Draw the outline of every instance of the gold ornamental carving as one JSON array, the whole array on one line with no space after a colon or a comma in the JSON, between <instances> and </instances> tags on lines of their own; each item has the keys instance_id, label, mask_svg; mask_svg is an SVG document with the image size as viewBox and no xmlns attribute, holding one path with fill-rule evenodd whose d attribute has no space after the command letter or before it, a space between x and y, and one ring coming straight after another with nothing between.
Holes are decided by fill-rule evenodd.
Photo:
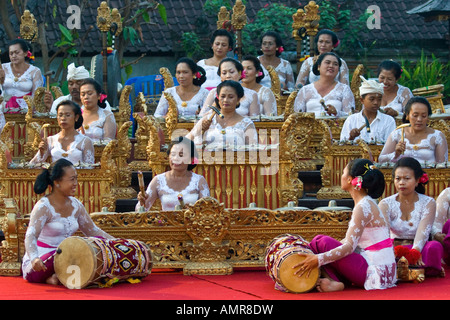
<instances>
[{"instance_id":1,"label":"gold ornamental carving","mask_svg":"<svg viewBox=\"0 0 450 320\"><path fill-rule=\"evenodd\" d=\"M21 18L20 31L21 38L25 39L24 40L36 42L38 38L38 32L37 21L34 16L29 10L25 10Z\"/></svg>"},{"instance_id":2,"label":"gold ornamental carving","mask_svg":"<svg viewBox=\"0 0 450 320\"><path fill-rule=\"evenodd\" d=\"M217 29L224 29L226 28L226 24L230 22L230 13L225 6L222 6L218 14L217 27Z\"/></svg>"},{"instance_id":3,"label":"gold ornamental carving","mask_svg":"<svg viewBox=\"0 0 450 320\"><path fill-rule=\"evenodd\" d=\"M111 11L107 3L108 2L103 1L97 9L97 26L100 31L105 33L109 31L110 31L111 23L112 22Z\"/></svg>"},{"instance_id":4,"label":"gold ornamental carving","mask_svg":"<svg viewBox=\"0 0 450 320\"><path fill-rule=\"evenodd\" d=\"M237 0L234 7L233 8L233 12L231 20L232 25L235 30L242 30L245 26L247 23L246 7L243 3L242 0Z\"/></svg>"}]
</instances>

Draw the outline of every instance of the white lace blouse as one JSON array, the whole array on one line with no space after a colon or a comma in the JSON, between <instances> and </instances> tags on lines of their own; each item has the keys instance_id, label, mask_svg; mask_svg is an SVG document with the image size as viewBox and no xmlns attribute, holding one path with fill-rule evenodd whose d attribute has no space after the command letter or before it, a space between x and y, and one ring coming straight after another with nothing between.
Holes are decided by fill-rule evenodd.
<instances>
[{"instance_id":1,"label":"white lace blouse","mask_svg":"<svg viewBox=\"0 0 450 320\"><path fill-rule=\"evenodd\" d=\"M244 96L240 101L240 106L236 110L237 113L243 116L256 116L260 114L260 108L258 96L257 92L253 90L243 87L244 91ZM208 107L214 105L214 101L216 96L217 91L216 87L209 92L209 93L206 99L199 115L202 116L209 112L211 109Z\"/></svg>"},{"instance_id":2,"label":"white lace blouse","mask_svg":"<svg viewBox=\"0 0 450 320\"><path fill-rule=\"evenodd\" d=\"M10 97L16 97L20 98L30 93L33 97L36 89L43 86L43 81L42 74L39 68L29 65L28 69L16 80L11 68L11 63L3 63L2 66L5 72L5 81L3 85L3 91L2 95L7 99ZM26 103L23 99L18 99L17 102L24 111L28 110L28 107Z\"/></svg>"},{"instance_id":3,"label":"white lace blouse","mask_svg":"<svg viewBox=\"0 0 450 320\"><path fill-rule=\"evenodd\" d=\"M70 197L72 207L73 207L71 215L67 217L62 217L50 203L47 197L44 197L36 203L30 215L30 222L25 237L25 246L26 252L23 258L22 268L24 277L32 270L31 262L35 259L56 249L63 240L73 235L79 229L85 236L92 236L101 237L109 239L113 239L113 237L103 231L96 226L90 217L82 203L74 197ZM45 248L37 245L38 240L51 248Z\"/></svg>"},{"instance_id":4,"label":"white lace blouse","mask_svg":"<svg viewBox=\"0 0 450 320\"><path fill-rule=\"evenodd\" d=\"M90 138L93 141L102 141L107 142L116 138L117 126L114 115L111 111L106 110L99 107L98 112L99 119L92 122L88 124L83 122L84 131L86 136ZM84 105L82 109L84 111Z\"/></svg>"},{"instance_id":5,"label":"white lace blouse","mask_svg":"<svg viewBox=\"0 0 450 320\"><path fill-rule=\"evenodd\" d=\"M354 252L361 254L367 262L368 268L364 286L366 290L379 289L385 289L395 286L396 280L396 265L394 251L392 245L383 245L376 249L369 248L385 241L389 241L389 226L388 219L378 207L376 203L370 196L366 196L355 205L345 238L342 242L342 245L325 253L318 254L319 267L341 259Z\"/></svg>"},{"instance_id":6,"label":"white lace blouse","mask_svg":"<svg viewBox=\"0 0 450 320\"><path fill-rule=\"evenodd\" d=\"M385 106L381 106L380 109L383 110L389 107L395 110L401 115L404 113L404 109L409 99L413 97L413 95L410 89L401 85L397 84L398 88L396 97L388 104Z\"/></svg>"},{"instance_id":7,"label":"white lace blouse","mask_svg":"<svg viewBox=\"0 0 450 320\"><path fill-rule=\"evenodd\" d=\"M64 158L76 165L81 162L87 164L95 164L95 157L94 147L91 139L88 137L79 133L75 134L75 139L69 146L68 150L64 150L59 140L60 136L60 133L56 134L47 138L48 148L42 157L39 150L34 158L29 162L32 164L37 164L48 161L47 160L50 155L52 158L52 163L62 158Z\"/></svg>"},{"instance_id":8,"label":"white lace blouse","mask_svg":"<svg viewBox=\"0 0 450 320\"><path fill-rule=\"evenodd\" d=\"M408 221L401 219L402 213L400 206L401 203L397 200L398 194L393 195L380 201L379 206L382 211L389 217L391 234L391 238L414 240L413 248L421 251L428 240L434 221L436 209L436 204L434 199L428 196L418 193L418 201L415 202L414 209L410 214L412 218Z\"/></svg>"},{"instance_id":9,"label":"white lace blouse","mask_svg":"<svg viewBox=\"0 0 450 320\"><path fill-rule=\"evenodd\" d=\"M284 59L280 58L280 63L275 67L275 71L276 71L280 80L281 90L293 90L295 82L293 71L290 62ZM271 88L272 83L271 82L271 78L269 73L267 69L261 64L265 76L260 83L260 84L266 87ZM261 59L260 55L257 59Z\"/></svg>"},{"instance_id":10,"label":"white lace blouse","mask_svg":"<svg viewBox=\"0 0 450 320\"><path fill-rule=\"evenodd\" d=\"M450 187L447 188L441 192L436 201L436 214L434 224L432 230L432 235L434 235L439 232L442 232L444 224L445 224L450 217Z\"/></svg>"},{"instance_id":11,"label":"white lace blouse","mask_svg":"<svg viewBox=\"0 0 450 320\"><path fill-rule=\"evenodd\" d=\"M218 148L220 149L225 148L240 149L240 147L247 145L252 145L257 144L258 140L256 128L252 120L247 117L243 117L239 122L231 126L223 127L221 125L217 120L217 116L213 117L210 127L206 132L202 132L202 123L205 119L209 119L213 111L210 111L201 119L197 123L187 136L189 139L193 140L196 145L201 145L206 144L207 148L214 149Z\"/></svg>"},{"instance_id":12,"label":"white lace blouse","mask_svg":"<svg viewBox=\"0 0 450 320\"><path fill-rule=\"evenodd\" d=\"M296 84L300 84L305 85L313 83L320 79L320 75L316 75L313 73L314 57L310 57L304 61L301 67L297 80ZM339 71L335 79L335 80L344 84L349 85L349 70L347 65L345 61L341 58L341 66Z\"/></svg>"},{"instance_id":13,"label":"white lace blouse","mask_svg":"<svg viewBox=\"0 0 450 320\"><path fill-rule=\"evenodd\" d=\"M320 101L323 99L325 101L325 105L330 105L334 106L337 112L337 117L341 117L349 115L355 108L355 101L354 96L349 86L337 81L335 86L326 96L322 97L316 89L314 83L305 86L300 89L294 103L294 112L310 112L315 113L316 117L321 115L326 112Z\"/></svg>"},{"instance_id":14,"label":"white lace blouse","mask_svg":"<svg viewBox=\"0 0 450 320\"><path fill-rule=\"evenodd\" d=\"M440 131L434 129L433 133L428 134L427 138L422 140L419 144L411 144L405 135L406 148L405 153L399 157L395 159L395 147L402 137L402 132L400 128L391 133L379 157L379 163L388 162L395 162L404 157L412 157L419 161L422 165L426 162L431 163L440 163L448 161L448 145L444 134Z\"/></svg>"},{"instance_id":15,"label":"white lace blouse","mask_svg":"<svg viewBox=\"0 0 450 320\"><path fill-rule=\"evenodd\" d=\"M274 115L274 116L278 115L277 104L277 102L275 96L270 88L263 86L258 90L258 98L260 105L260 114L265 115Z\"/></svg>"},{"instance_id":16,"label":"white lace blouse","mask_svg":"<svg viewBox=\"0 0 450 320\"><path fill-rule=\"evenodd\" d=\"M194 116L197 114L198 110L202 108L207 97L210 92L206 88L201 88L194 96L190 101L183 101L180 97L177 92L176 87L172 87L165 90L166 92L170 93L176 102L177 107L179 116ZM165 117L167 113L169 108L169 104L163 93L154 114L155 117ZM184 107L183 103L187 104Z\"/></svg>"},{"instance_id":17,"label":"white lace blouse","mask_svg":"<svg viewBox=\"0 0 450 320\"><path fill-rule=\"evenodd\" d=\"M185 189L178 191L174 190L168 186L165 172L154 177L148 186L146 192L148 196L144 206L146 211L150 210L155 200L159 198L161 201L163 211L173 211L177 205L181 205L178 197L181 193L184 204L194 204L198 199L210 196L210 192L209 187L204 177L193 172L191 172L192 175L189 184ZM136 206L135 210L139 211L141 207L139 201Z\"/></svg>"},{"instance_id":18,"label":"white lace blouse","mask_svg":"<svg viewBox=\"0 0 450 320\"><path fill-rule=\"evenodd\" d=\"M213 88L215 88L220 84L221 80L220 75L218 75L218 68L219 67L215 66L206 65L205 61L207 60L205 59L201 59L203 60L198 61L197 65L202 67L205 70L206 74L206 80L204 84L203 82L202 88L208 89L209 90Z\"/></svg>"}]
</instances>

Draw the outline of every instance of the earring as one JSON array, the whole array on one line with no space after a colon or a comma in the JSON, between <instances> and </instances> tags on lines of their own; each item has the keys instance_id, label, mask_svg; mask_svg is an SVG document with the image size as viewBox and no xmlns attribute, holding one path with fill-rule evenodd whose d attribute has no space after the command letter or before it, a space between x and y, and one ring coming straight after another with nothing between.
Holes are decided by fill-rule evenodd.
<instances>
[{"instance_id":1,"label":"earring","mask_svg":"<svg viewBox=\"0 0 450 320\"><path fill-rule=\"evenodd\" d=\"M61 186L58 184L56 184L56 187L59 188Z\"/></svg>"}]
</instances>

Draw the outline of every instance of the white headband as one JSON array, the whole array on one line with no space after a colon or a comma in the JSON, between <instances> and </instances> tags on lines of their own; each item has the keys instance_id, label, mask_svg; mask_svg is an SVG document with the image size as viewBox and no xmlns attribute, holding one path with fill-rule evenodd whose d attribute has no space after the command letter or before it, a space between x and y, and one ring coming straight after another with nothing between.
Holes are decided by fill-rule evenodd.
<instances>
[{"instance_id":1,"label":"white headband","mask_svg":"<svg viewBox=\"0 0 450 320\"><path fill-rule=\"evenodd\" d=\"M384 93L384 85L374 80L367 80L362 76L359 77L362 79L362 83L360 89L359 87L360 95L361 96L362 96L369 93L377 93L383 95Z\"/></svg>"},{"instance_id":2,"label":"white headband","mask_svg":"<svg viewBox=\"0 0 450 320\"><path fill-rule=\"evenodd\" d=\"M84 66L79 66L81 67L76 68L74 63L73 63L69 65L68 68L67 80L83 80L91 77L89 73L85 68Z\"/></svg>"}]
</instances>

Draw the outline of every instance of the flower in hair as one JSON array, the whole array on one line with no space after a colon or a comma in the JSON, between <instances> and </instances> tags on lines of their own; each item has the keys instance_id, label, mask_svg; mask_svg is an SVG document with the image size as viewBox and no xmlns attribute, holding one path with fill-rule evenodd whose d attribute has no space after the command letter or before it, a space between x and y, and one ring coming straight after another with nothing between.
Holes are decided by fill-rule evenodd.
<instances>
[{"instance_id":1,"label":"flower in hair","mask_svg":"<svg viewBox=\"0 0 450 320\"><path fill-rule=\"evenodd\" d=\"M281 54L283 51L284 53L284 50L283 46L280 46L278 49L278 53Z\"/></svg>"},{"instance_id":2,"label":"flower in hair","mask_svg":"<svg viewBox=\"0 0 450 320\"><path fill-rule=\"evenodd\" d=\"M334 48L337 48L339 46L340 42L340 40L338 40L336 44L335 43Z\"/></svg>"},{"instance_id":3,"label":"flower in hair","mask_svg":"<svg viewBox=\"0 0 450 320\"><path fill-rule=\"evenodd\" d=\"M199 72L198 72L195 74L195 78L198 79L202 78L201 77L201 73Z\"/></svg>"},{"instance_id":4,"label":"flower in hair","mask_svg":"<svg viewBox=\"0 0 450 320\"><path fill-rule=\"evenodd\" d=\"M351 183L354 187L355 190L361 190L362 186L363 178L360 176L358 176L354 178L351 182Z\"/></svg>"},{"instance_id":5,"label":"flower in hair","mask_svg":"<svg viewBox=\"0 0 450 320\"><path fill-rule=\"evenodd\" d=\"M244 69L241 74L241 79L240 77L241 80L246 78L246 72Z\"/></svg>"},{"instance_id":6,"label":"flower in hair","mask_svg":"<svg viewBox=\"0 0 450 320\"><path fill-rule=\"evenodd\" d=\"M427 174L425 172L419 180L419 183L426 184L429 180L429 178Z\"/></svg>"},{"instance_id":7,"label":"flower in hair","mask_svg":"<svg viewBox=\"0 0 450 320\"><path fill-rule=\"evenodd\" d=\"M197 165L199 162L198 158L194 157L191 164L193 165Z\"/></svg>"},{"instance_id":8,"label":"flower in hair","mask_svg":"<svg viewBox=\"0 0 450 320\"><path fill-rule=\"evenodd\" d=\"M28 50L27 54L27 58L31 60L31 61L35 61L35 57L30 50L29 52Z\"/></svg>"},{"instance_id":9,"label":"flower in hair","mask_svg":"<svg viewBox=\"0 0 450 320\"><path fill-rule=\"evenodd\" d=\"M103 102L107 97L107 95L103 94L101 94L100 97L99 101L101 102L99 103L103 103Z\"/></svg>"}]
</instances>

